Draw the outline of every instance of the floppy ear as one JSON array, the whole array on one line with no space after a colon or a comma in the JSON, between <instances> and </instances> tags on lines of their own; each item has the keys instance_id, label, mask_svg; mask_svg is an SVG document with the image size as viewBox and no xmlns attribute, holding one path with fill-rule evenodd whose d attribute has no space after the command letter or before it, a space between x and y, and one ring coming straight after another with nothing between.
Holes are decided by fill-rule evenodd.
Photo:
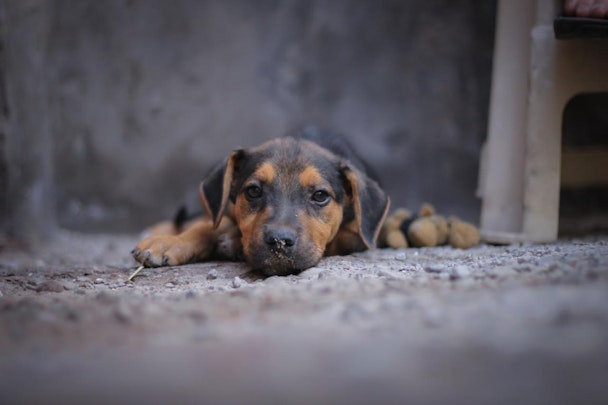
<instances>
[{"instance_id":1,"label":"floppy ear","mask_svg":"<svg viewBox=\"0 0 608 405\"><path fill-rule=\"evenodd\" d=\"M385 219L390 205L390 200L377 183L362 172L351 168L347 164L342 164L341 170L346 180L348 191L351 197L359 235L366 247L370 249L376 247L376 243L380 230Z\"/></svg>"},{"instance_id":2,"label":"floppy ear","mask_svg":"<svg viewBox=\"0 0 608 405\"><path fill-rule=\"evenodd\" d=\"M207 213L213 221L215 228L219 225L229 200L234 177L244 153L243 149L232 152L225 162L214 169L200 185L199 190L199 194L204 207Z\"/></svg>"}]
</instances>

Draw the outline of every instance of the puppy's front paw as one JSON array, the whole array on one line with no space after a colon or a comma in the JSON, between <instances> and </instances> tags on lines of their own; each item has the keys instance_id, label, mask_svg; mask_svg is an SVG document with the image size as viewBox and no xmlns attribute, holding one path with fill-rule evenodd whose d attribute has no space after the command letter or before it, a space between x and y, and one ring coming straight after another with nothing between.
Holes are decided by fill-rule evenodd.
<instances>
[{"instance_id":1,"label":"puppy's front paw","mask_svg":"<svg viewBox=\"0 0 608 405\"><path fill-rule=\"evenodd\" d=\"M178 236L170 235L165 235L161 236L155 236L147 238L141 241L131 252L135 260L148 267L171 266L179 265L188 263L192 261L196 258L197 252L192 245Z\"/></svg>"}]
</instances>

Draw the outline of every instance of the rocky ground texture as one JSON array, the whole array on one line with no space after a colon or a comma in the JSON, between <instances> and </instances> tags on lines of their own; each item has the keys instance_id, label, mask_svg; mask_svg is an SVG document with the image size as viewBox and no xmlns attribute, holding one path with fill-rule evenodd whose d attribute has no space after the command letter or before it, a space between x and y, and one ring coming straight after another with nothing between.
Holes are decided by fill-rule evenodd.
<instances>
[{"instance_id":1,"label":"rocky ground texture","mask_svg":"<svg viewBox=\"0 0 608 405\"><path fill-rule=\"evenodd\" d=\"M377 403L456 404L575 404L608 404L608 237L565 239L555 243L502 246L481 245L467 251L447 247L397 250L376 250L350 256L326 258L316 267L293 276L264 278L238 263L217 262L144 270L132 281L125 281L135 265L128 253L137 240L131 237L60 232L48 244L28 251L5 246L0 253L0 403L66 403L361 404Z\"/></svg>"}]
</instances>

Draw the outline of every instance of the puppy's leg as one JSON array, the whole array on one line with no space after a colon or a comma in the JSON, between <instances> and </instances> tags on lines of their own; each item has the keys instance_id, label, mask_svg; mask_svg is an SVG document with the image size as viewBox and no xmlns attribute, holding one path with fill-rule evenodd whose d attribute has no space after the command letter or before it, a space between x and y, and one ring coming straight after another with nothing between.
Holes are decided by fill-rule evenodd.
<instances>
[{"instance_id":1,"label":"puppy's leg","mask_svg":"<svg viewBox=\"0 0 608 405\"><path fill-rule=\"evenodd\" d=\"M195 221L191 218L198 218L190 215L185 207L181 207L177 212L173 220L160 222L145 229L142 233L142 238L148 238L153 236L168 235L177 235L188 229L190 225Z\"/></svg>"},{"instance_id":2,"label":"puppy's leg","mask_svg":"<svg viewBox=\"0 0 608 405\"><path fill-rule=\"evenodd\" d=\"M179 229L173 221L164 221L155 224L145 229L142 233L142 237L149 238L149 237L165 235L176 235L179 233Z\"/></svg>"},{"instance_id":3,"label":"puppy's leg","mask_svg":"<svg viewBox=\"0 0 608 405\"><path fill-rule=\"evenodd\" d=\"M234 226L219 234L216 245L216 253L219 259L224 259L236 261L245 261L241 239L241 233L237 227Z\"/></svg>"},{"instance_id":4,"label":"puppy's leg","mask_svg":"<svg viewBox=\"0 0 608 405\"><path fill-rule=\"evenodd\" d=\"M342 226L338 231L334 239L327 245L324 256L345 255L366 250L366 248L357 230L357 226L355 222L350 223Z\"/></svg>"},{"instance_id":5,"label":"puppy's leg","mask_svg":"<svg viewBox=\"0 0 608 405\"><path fill-rule=\"evenodd\" d=\"M230 231L235 225L229 218L224 217L217 228L214 228L212 221L208 218L202 218L193 222L185 231L177 235L162 235L149 237L141 241L132 252L134 259L148 267L154 267L170 265L171 266L189 263L196 261L203 260L209 257L213 252L219 235Z\"/></svg>"}]
</instances>

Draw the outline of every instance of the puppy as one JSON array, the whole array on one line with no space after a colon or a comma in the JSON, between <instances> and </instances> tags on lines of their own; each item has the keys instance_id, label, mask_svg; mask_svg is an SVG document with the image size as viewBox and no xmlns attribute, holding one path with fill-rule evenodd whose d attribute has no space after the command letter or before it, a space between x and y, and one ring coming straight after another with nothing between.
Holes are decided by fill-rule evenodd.
<instances>
[{"instance_id":1,"label":"puppy","mask_svg":"<svg viewBox=\"0 0 608 405\"><path fill-rule=\"evenodd\" d=\"M183 224L183 212L179 215L180 219L169 226L157 227L152 236L141 241L132 252L135 259L146 266L171 266L212 259L244 260L254 269L269 275L284 275L293 274L316 265L323 256L348 254L375 247L379 232L387 214L390 200L361 160L340 135L310 127L294 135L272 140L254 148L236 150L204 180L199 189L201 200L207 214Z\"/></svg>"}]
</instances>

